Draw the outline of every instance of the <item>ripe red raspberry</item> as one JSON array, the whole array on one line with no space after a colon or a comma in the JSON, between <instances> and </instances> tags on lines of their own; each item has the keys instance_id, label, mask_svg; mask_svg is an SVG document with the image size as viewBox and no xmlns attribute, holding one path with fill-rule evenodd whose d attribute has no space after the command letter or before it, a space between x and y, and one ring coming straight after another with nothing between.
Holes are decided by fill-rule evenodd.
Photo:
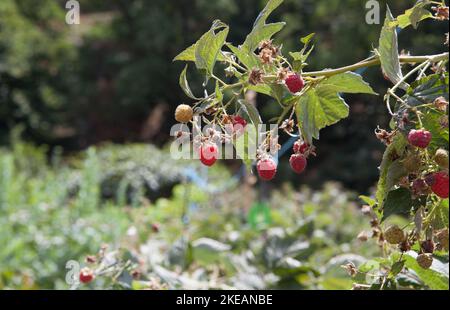
<instances>
[{"instance_id":1,"label":"ripe red raspberry","mask_svg":"<svg viewBox=\"0 0 450 310\"><path fill-rule=\"evenodd\" d=\"M213 166L219 157L219 153L217 145L212 143L209 143L202 146L199 151L200 159L201 161L204 165L209 167Z\"/></svg>"},{"instance_id":2,"label":"ripe red raspberry","mask_svg":"<svg viewBox=\"0 0 450 310\"><path fill-rule=\"evenodd\" d=\"M294 153L299 154L304 154L309 148L309 144L308 144L305 142L298 141L294 143L293 149Z\"/></svg>"},{"instance_id":3,"label":"ripe red raspberry","mask_svg":"<svg viewBox=\"0 0 450 310\"><path fill-rule=\"evenodd\" d=\"M293 154L290 159L290 163L291 167L295 173L300 174L306 169L307 163L306 157L300 154Z\"/></svg>"},{"instance_id":4,"label":"ripe red raspberry","mask_svg":"<svg viewBox=\"0 0 450 310\"><path fill-rule=\"evenodd\" d=\"M259 160L257 164L257 170L259 175L261 179L265 181L269 181L273 179L275 176L277 172L277 165L273 159L271 158L266 158Z\"/></svg>"},{"instance_id":5,"label":"ripe red raspberry","mask_svg":"<svg viewBox=\"0 0 450 310\"><path fill-rule=\"evenodd\" d=\"M408 140L411 145L421 148L427 148L430 143L432 139L432 135L430 132L423 129L419 129L421 130L411 130L408 136Z\"/></svg>"},{"instance_id":6,"label":"ripe red raspberry","mask_svg":"<svg viewBox=\"0 0 450 310\"><path fill-rule=\"evenodd\" d=\"M285 81L286 85L290 91L291 93L295 93L300 92L303 88L305 84L305 83L302 77L299 75L295 73L291 74L285 79Z\"/></svg>"},{"instance_id":7,"label":"ripe red raspberry","mask_svg":"<svg viewBox=\"0 0 450 310\"><path fill-rule=\"evenodd\" d=\"M444 172L438 172L433 175L433 181L431 187L432 191L438 196L443 199L449 198L449 177L448 173Z\"/></svg>"},{"instance_id":8,"label":"ripe red raspberry","mask_svg":"<svg viewBox=\"0 0 450 310\"><path fill-rule=\"evenodd\" d=\"M247 121L243 118L239 116L232 116L231 119L233 126L233 130L237 135L241 135L244 131L246 126L247 126Z\"/></svg>"},{"instance_id":9,"label":"ripe red raspberry","mask_svg":"<svg viewBox=\"0 0 450 310\"><path fill-rule=\"evenodd\" d=\"M90 269L86 267L82 269L81 270L79 275L79 279L81 283L85 284L89 283L93 280L95 276L94 277L94 272Z\"/></svg>"}]
</instances>

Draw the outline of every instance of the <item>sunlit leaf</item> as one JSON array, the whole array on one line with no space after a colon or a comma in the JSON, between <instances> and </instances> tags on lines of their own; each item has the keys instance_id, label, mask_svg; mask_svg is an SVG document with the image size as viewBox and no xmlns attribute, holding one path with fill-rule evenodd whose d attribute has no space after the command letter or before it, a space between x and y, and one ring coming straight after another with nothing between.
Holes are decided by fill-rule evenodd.
<instances>
[{"instance_id":1,"label":"sunlit leaf","mask_svg":"<svg viewBox=\"0 0 450 310\"><path fill-rule=\"evenodd\" d=\"M430 288L436 290L449 290L449 276L448 272L449 264L447 263L443 263L436 259L433 260L433 263L430 269L424 269L420 267L416 260L417 256L417 253L411 251L404 255L405 261L405 266L410 269L412 269L425 284Z\"/></svg>"},{"instance_id":2,"label":"sunlit leaf","mask_svg":"<svg viewBox=\"0 0 450 310\"><path fill-rule=\"evenodd\" d=\"M319 139L319 133L321 129L334 124L344 118L348 117L349 111L349 107L341 97L336 93L335 89L325 85L321 86L319 85L317 88L309 90L307 93L300 97L299 101L296 107L296 112L299 124L306 139L311 143L313 139Z\"/></svg>"},{"instance_id":3,"label":"sunlit leaf","mask_svg":"<svg viewBox=\"0 0 450 310\"><path fill-rule=\"evenodd\" d=\"M173 61L190 61L195 62L195 54L196 44L194 44L182 52L173 59Z\"/></svg>"},{"instance_id":4,"label":"sunlit leaf","mask_svg":"<svg viewBox=\"0 0 450 310\"><path fill-rule=\"evenodd\" d=\"M378 52L380 57L381 65L384 75L388 77L392 82L396 84L403 79L403 75L401 69L398 51L398 41L397 37L396 26L392 25L392 21L395 21L388 7L387 8L386 18L380 35ZM402 88L406 89L407 85L403 82L401 85Z\"/></svg>"},{"instance_id":5,"label":"sunlit leaf","mask_svg":"<svg viewBox=\"0 0 450 310\"><path fill-rule=\"evenodd\" d=\"M432 16L431 12L425 9L425 7L427 3L419 1L414 7L405 11L405 13L397 17L397 25L402 28L406 28L410 25L412 25L415 30L418 26L419 22L428 18L431 18Z\"/></svg>"},{"instance_id":6,"label":"sunlit leaf","mask_svg":"<svg viewBox=\"0 0 450 310\"><path fill-rule=\"evenodd\" d=\"M246 39L242 46L242 49L252 53L258 46L261 41L270 39L272 36L278 32L284 27L285 23L281 22L278 23L266 24L266 22L270 14L278 7L282 4L283 0L270 0L262 11L257 18L254 24L253 29Z\"/></svg>"},{"instance_id":7,"label":"sunlit leaf","mask_svg":"<svg viewBox=\"0 0 450 310\"><path fill-rule=\"evenodd\" d=\"M180 75L179 82L180 86L186 95L190 98L196 100L198 99L192 92L188 83L187 78L187 73L188 65L186 65L184 69Z\"/></svg>"},{"instance_id":8,"label":"sunlit leaf","mask_svg":"<svg viewBox=\"0 0 450 310\"><path fill-rule=\"evenodd\" d=\"M369 84L364 81L360 75L352 72L345 72L347 73L338 74L328 78L319 84L325 86L326 86L335 91L341 93L362 93L376 95L378 94L371 88Z\"/></svg>"},{"instance_id":9,"label":"sunlit leaf","mask_svg":"<svg viewBox=\"0 0 450 310\"><path fill-rule=\"evenodd\" d=\"M195 49L195 60L196 66L199 70L204 69L208 75L212 75L215 64L222 48L228 35L229 27L223 23L219 21L215 21L212 26L210 30L202 36L196 44Z\"/></svg>"},{"instance_id":10,"label":"sunlit leaf","mask_svg":"<svg viewBox=\"0 0 450 310\"><path fill-rule=\"evenodd\" d=\"M258 66L258 60L254 53L250 53L240 48L234 46L230 44L227 44L227 46L236 56L241 63L248 69L253 69L253 68Z\"/></svg>"}]
</instances>

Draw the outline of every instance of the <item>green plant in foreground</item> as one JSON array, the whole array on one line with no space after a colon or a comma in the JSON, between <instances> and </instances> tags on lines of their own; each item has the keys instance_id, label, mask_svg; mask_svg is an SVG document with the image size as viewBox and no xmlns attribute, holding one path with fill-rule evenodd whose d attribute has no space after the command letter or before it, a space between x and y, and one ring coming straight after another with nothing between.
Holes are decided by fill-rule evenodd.
<instances>
[{"instance_id":1,"label":"green plant in foreground","mask_svg":"<svg viewBox=\"0 0 450 310\"><path fill-rule=\"evenodd\" d=\"M258 111L245 96L251 91L271 97L281 107L282 113L273 121L279 128L265 132L266 139L258 146L257 165L261 180L272 180L276 172L276 165L271 156L279 149L276 130L281 129L289 135L298 137L300 143L306 144L312 153L295 155L303 156L293 168L298 171L303 171L307 157L314 153L314 140L319 139L320 130L349 116L349 107L341 97L340 93L359 93L378 95L361 77L352 70L380 65L384 76L395 85L387 90L384 101L392 118L390 130L376 129L376 135L387 147L380 168L380 175L375 198L363 197L371 209L373 237L377 239L383 251L383 258L360 268L351 275L373 275L362 279L357 277L356 282L368 282L371 277L370 284L360 283L356 288L376 288L381 289L413 285L404 279L409 270L413 270L431 289L448 288L448 267L440 268L448 259L448 194L448 145L449 141L448 122L448 52L422 56L399 55L396 28L415 27L425 19L448 20L448 8L444 2L419 1L403 14L394 19L388 7L378 44L370 57L355 64L336 69L311 72L306 72L307 61L313 50L312 42L314 34L302 38L303 49L289 53L289 57L282 56L281 47L272 44L271 38L285 26L282 22L266 23L269 16L284 0L270 0L255 22L254 27L241 46L236 47L227 41L229 26L220 21L214 21L211 29L194 44L176 57L176 61L194 62L197 69L205 75L205 97L197 97L190 89L187 77L187 64L180 76L180 85L188 97L194 100L193 114L202 117L203 122L220 127L225 133L212 132L201 137L199 147L218 143L217 136L225 137L220 141L230 141L236 145L243 142L236 133L225 130L230 120L238 114L248 120L250 130L263 123ZM383 232L385 224L392 215L406 216L411 220L395 238ZM225 63L224 80L217 75L217 63ZM190 109L189 117L182 120L195 126ZM242 160L250 167L252 163L245 155ZM410 71L404 73L407 64ZM429 9L436 11L434 16Z\"/></svg>"}]
</instances>

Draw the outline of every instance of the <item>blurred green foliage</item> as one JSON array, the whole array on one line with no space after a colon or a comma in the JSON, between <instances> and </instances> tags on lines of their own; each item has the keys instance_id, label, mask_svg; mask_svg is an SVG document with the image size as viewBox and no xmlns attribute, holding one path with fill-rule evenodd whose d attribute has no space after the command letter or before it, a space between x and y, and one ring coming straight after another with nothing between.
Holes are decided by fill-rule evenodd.
<instances>
[{"instance_id":1,"label":"blurred green foliage","mask_svg":"<svg viewBox=\"0 0 450 310\"><path fill-rule=\"evenodd\" d=\"M111 175L106 170L116 172L117 158L125 153L139 163L139 155L134 150L145 146L122 146L117 155L115 145L89 150L82 156L69 163L56 159L52 165L45 164L45 150L16 141L12 151L0 150L0 244L0 288L65 288L66 262L73 259L82 262L86 255L96 253L104 243L125 253L135 261L146 262L144 278L156 277L174 288L204 287L275 288L350 288L351 282L338 263L345 259L341 254L358 252L357 260L364 260L361 255L372 256L374 247L364 245L356 239L357 233L367 225L359 211L353 194L347 193L335 184L326 185L321 193L305 189L297 190L286 185L264 204L268 206L270 221L260 222L256 227L250 223L248 216L258 199L253 187L230 183L223 167L218 166L211 172L206 188L186 181L172 188L172 198L160 198L151 203L144 194L138 198L138 203L121 206L114 200L100 194L104 175ZM158 172L149 170L148 174L154 182L165 182ZM164 151L152 148L153 162L158 164L158 157L166 155ZM93 286L99 288L110 288L109 283L99 279ZM172 278L177 265L183 268L183 276ZM119 287L126 288L127 283L114 283ZM217 270L223 275L215 280ZM73 184L78 184L77 190L73 190ZM158 225L159 231L155 231L153 225Z\"/></svg>"}]
</instances>

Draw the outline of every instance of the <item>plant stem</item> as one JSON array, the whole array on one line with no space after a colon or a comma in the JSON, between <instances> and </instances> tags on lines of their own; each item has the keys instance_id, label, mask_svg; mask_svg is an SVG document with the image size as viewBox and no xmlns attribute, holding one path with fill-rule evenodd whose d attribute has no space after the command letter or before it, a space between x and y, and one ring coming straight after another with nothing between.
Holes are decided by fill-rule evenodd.
<instances>
[{"instance_id":1,"label":"plant stem","mask_svg":"<svg viewBox=\"0 0 450 310\"><path fill-rule=\"evenodd\" d=\"M303 73L303 77L315 77L322 76L329 77L338 74L356 70L360 68L363 68L380 65L381 63L380 58L378 57L371 60L362 61L358 63L351 65L335 69L331 69L319 71L307 72ZM449 59L449 52L440 54L423 56L403 56L399 57L400 63L421 63L429 61L432 62L437 62Z\"/></svg>"}]
</instances>

